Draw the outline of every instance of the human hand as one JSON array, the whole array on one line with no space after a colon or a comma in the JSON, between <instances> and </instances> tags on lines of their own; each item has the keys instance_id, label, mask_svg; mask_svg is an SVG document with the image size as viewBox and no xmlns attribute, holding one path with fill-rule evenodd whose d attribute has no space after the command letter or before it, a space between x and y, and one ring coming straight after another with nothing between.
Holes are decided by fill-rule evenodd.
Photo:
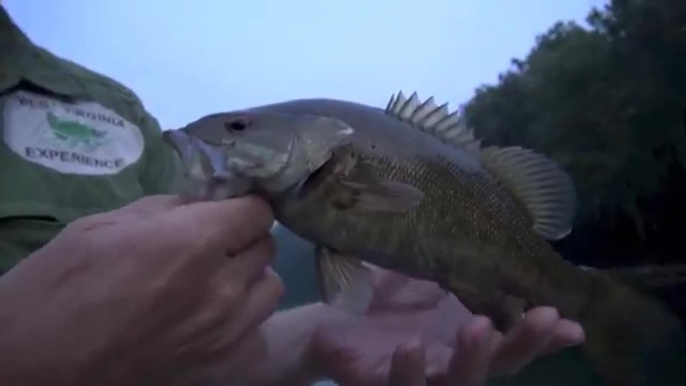
<instances>
[{"instance_id":1,"label":"human hand","mask_svg":"<svg viewBox=\"0 0 686 386\"><path fill-rule=\"evenodd\" d=\"M374 293L367 315L342 317L322 325L314 335L311 345L311 360L315 361L317 371L343 385L445 385L474 386L483 384L490 377L514 374L537 357L553 353L563 347L580 343L584 340L583 329L576 323L560 318L554 309L543 307L530 310L522 320L504 335L494 329L488 318L472 314L452 294L448 294L432 282L415 280L393 272L379 269L375 274Z\"/></svg>"},{"instance_id":2,"label":"human hand","mask_svg":"<svg viewBox=\"0 0 686 386\"><path fill-rule=\"evenodd\" d=\"M118 210L86 217L70 224L51 242L24 260L0 279L0 383L18 385L31 383L70 384L179 384L179 380L193 380L196 369L218 362L228 363L241 358L232 358L232 347L249 335L255 345L260 343L251 332L275 310L282 291L280 279L267 267L274 255L274 244L269 232L273 217L267 205L252 197L184 205L176 196L156 196L142 199Z\"/></svg>"}]
</instances>

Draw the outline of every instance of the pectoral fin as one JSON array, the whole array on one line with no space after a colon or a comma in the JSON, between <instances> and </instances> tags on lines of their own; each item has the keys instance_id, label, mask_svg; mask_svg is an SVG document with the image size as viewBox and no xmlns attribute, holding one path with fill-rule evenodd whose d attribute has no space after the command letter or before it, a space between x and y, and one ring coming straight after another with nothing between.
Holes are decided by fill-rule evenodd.
<instances>
[{"instance_id":1,"label":"pectoral fin","mask_svg":"<svg viewBox=\"0 0 686 386\"><path fill-rule=\"evenodd\" d=\"M327 248L317 246L315 259L317 270L325 301L330 304L336 305L355 313L364 313L367 309L372 297L371 270L359 259L339 254Z\"/></svg>"},{"instance_id":2,"label":"pectoral fin","mask_svg":"<svg viewBox=\"0 0 686 386\"><path fill-rule=\"evenodd\" d=\"M410 210L418 206L422 201L424 194L421 190L409 184L397 181L389 180L378 180L371 178L367 181L360 179L340 178L341 189L338 196L333 202L338 209L342 209L370 213L402 213Z\"/></svg>"}]
</instances>

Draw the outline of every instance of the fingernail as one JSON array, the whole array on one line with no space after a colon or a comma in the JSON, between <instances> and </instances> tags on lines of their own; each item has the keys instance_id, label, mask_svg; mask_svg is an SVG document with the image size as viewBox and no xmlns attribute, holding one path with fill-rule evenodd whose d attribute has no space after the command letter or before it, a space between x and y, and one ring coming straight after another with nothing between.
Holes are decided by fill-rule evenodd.
<instances>
[{"instance_id":1,"label":"fingernail","mask_svg":"<svg viewBox=\"0 0 686 386\"><path fill-rule=\"evenodd\" d=\"M492 327L490 319L484 317L477 321L483 325L482 330L477 333L471 340L471 348L479 350L486 348L484 347L489 347L492 337Z\"/></svg>"},{"instance_id":2,"label":"fingernail","mask_svg":"<svg viewBox=\"0 0 686 386\"><path fill-rule=\"evenodd\" d=\"M412 338L404 343L403 346L403 351L408 354L411 355L417 355L421 347L421 340L418 338Z\"/></svg>"}]
</instances>

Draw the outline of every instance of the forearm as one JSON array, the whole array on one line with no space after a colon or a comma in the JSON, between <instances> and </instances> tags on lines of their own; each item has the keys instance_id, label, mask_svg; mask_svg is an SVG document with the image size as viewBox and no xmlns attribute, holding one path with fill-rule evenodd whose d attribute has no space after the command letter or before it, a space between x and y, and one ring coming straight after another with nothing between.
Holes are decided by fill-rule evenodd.
<instances>
[{"instance_id":1,"label":"forearm","mask_svg":"<svg viewBox=\"0 0 686 386\"><path fill-rule=\"evenodd\" d=\"M287 385L292 386L309 385L320 379L321 375L317 373L314 359L311 354L310 343L316 328L326 320L336 318L338 313L330 307L320 303L316 303L276 313L260 326L267 341L267 352L264 360L249 366L247 378L250 386L274 386Z\"/></svg>"}]
</instances>

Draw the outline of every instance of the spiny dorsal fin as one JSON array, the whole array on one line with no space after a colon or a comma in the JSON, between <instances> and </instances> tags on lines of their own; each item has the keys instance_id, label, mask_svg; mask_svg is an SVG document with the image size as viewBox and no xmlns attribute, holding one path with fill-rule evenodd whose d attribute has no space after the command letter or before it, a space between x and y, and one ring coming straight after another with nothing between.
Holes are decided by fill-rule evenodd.
<instances>
[{"instance_id":1,"label":"spiny dorsal fin","mask_svg":"<svg viewBox=\"0 0 686 386\"><path fill-rule=\"evenodd\" d=\"M392 95L385 110L385 113L407 123L424 131L445 143L464 147L470 150L477 151L480 147L481 139L475 139L474 134L472 129L467 127L464 122L459 116L457 111L450 113L447 107L447 103L437 106L432 96L421 103L416 92L415 92L407 99L401 90L397 96Z\"/></svg>"},{"instance_id":2,"label":"spiny dorsal fin","mask_svg":"<svg viewBox=\"0 0 686 386\"><path fill-rule=\"evenodd\" d=\"M517 147L498 148L492 147L481 149L481 139L476 139L473 132L458 115L457 111L450 113L446 104L436 106L433 96L421 103L415 91L408 99L400 90L397 96L392 95L385 109L385 113L422 130L448 144L459 146L479 153L486 167L493 172L503 184L524 206L533 223L533 229L549 240L559 240L570 233L576 209L576 197L574 185L569 175L553 161L546 157L530 150Z\"/></svg>"},{"instance_id":3,"label":"spiny dorsal fin","mask_svg":"<svg viewBox=\"0 0 686 386\"><path fill-rule=\"evenodd\" d=\"M557 163L545 156L528 149L517 147L507 147L501 148L493 146L481 149L481 157L484 164L502 183L509 192L526 208L527 212L533 223L534 230L549 240L558 240L568 235L571 231L576 209L576 196L575 189L572 179Z\"/></svg>"}]
</instances>

